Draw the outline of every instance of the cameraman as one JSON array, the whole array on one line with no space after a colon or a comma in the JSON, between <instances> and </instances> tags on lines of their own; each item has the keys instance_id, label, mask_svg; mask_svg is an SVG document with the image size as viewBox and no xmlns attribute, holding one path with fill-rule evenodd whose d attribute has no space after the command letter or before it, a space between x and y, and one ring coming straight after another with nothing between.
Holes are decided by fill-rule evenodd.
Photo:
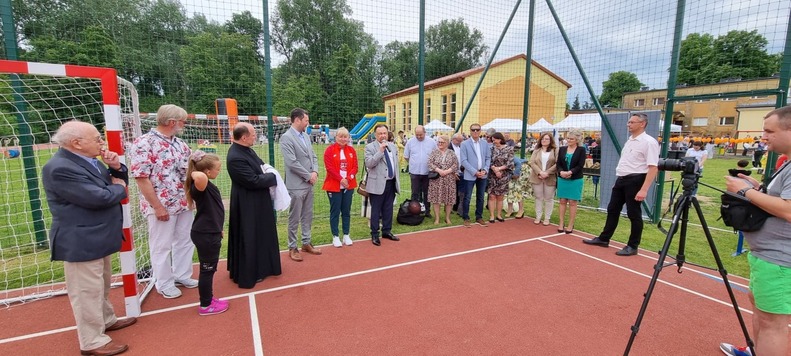
<instances>
[{"instance_id":1,"label":"cameraman","mask_svg":"<svg viewBox=\"0 0 791 356\"><path fill-rule=\"evenodd\" d=\"M765 193L758 190L760 183L754 178L741 174L736 177L725 177L728 192L734 192L751 200L751 202L771 215L758 231L743 233L750 247L748 258L750 269L750 299L754 306L753 329L756 353L762 355L787 355L789 350L788 345L788 325L791 321L791 171L786 164L780 167L771 180ZM766 141L769 150L782 154L791 154L791 105L768 112L764 119L763 137ZM719 346L726 355L750 355L750 350L723 343Z\"/></svg>"},{"instance_id":2,"label":"cameraman","mask_svg":"<svg viewBox=\"0 0 791 356\"><path fill-rule=\"evenodd\" d=\"M598 237L582 241L587 244L607 247L618 225L621 211L625 203L627 209L627 215L631 223L631 230L627 245L615 254L622 256L636 255L641 238L643 227L641 204L645 199L658 171L659 147L657 140L645 133L648 119L647 114L637 113L628 118L627 125L630 135L622 150L621 156L616 169L617 179L612 189L611 198L607 208L607 215L605 227Z\"/></svg>"}]
</instances>

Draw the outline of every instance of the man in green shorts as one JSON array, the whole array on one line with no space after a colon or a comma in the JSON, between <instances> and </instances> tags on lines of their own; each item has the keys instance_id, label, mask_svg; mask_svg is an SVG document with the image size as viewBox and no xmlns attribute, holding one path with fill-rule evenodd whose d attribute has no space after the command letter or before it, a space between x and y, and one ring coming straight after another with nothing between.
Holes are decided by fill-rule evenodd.
<instances>
[{"instance_id":1,"label":"man in green shorts","mask_svg":"<svg viewBox=\"0 0 791 356\"><path fill-rule=\"evenodd\" d=\"M753 178L740 174L738 178L726 177L727 190L748 198L755 205L772 215L758 231L743 233L751 249L748 258L750 269L750 299L754 306L753 325L754 349L758 355L788 355L788 325L791 320L791 169L786 169L787 163L779 168L767 186L767 194L757 190L761 183ZM764 117L763 139L767 142L769 150L782 154L791 154L791 105L771 111ZM723 342L719 347L727 355L751 355L750 350L744 347L737 347Z\"/></svg>"}]
</instances>

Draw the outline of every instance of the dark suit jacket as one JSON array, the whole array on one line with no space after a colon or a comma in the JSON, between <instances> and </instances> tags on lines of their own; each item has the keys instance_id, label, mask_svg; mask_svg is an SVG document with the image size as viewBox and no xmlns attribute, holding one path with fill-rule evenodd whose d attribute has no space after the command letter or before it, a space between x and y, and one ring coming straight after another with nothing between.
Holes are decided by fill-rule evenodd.
<instances>
[{"instance_id":1,"label":"dark suit jacket","mask_svg":"<svg viewBox=\"0 0 791 356\"><path fill-rule=\"evenodd\" d=\"M102 163L99 164L101 173L90 163L76 154L61 148L43 167L42 178L52 219L50 231L51 259L72 262L81 262L99 259L119 251L123 237L123 213L120 203L127 195L124 186L111 183L110 175L128 182L128 170L123 164L120 170L107 169Z\"/></svg>"},{"instance_id":2,"label":"dark suit jacket","mask_svg":"<svg viewBox=\"0 0 791 356\"><path fill-rule=\"evenodd\" d=\"M583 173L582 171L584 166L586 155L584 147L578 146L574 152L570 164L570 169L565 168L567 167L566 156L568 148L567 145L559 148L557 160L557 172L569 170L572 171L572 176L568 179L578 179L583 178Z\"/></svg>"}]
</instances>

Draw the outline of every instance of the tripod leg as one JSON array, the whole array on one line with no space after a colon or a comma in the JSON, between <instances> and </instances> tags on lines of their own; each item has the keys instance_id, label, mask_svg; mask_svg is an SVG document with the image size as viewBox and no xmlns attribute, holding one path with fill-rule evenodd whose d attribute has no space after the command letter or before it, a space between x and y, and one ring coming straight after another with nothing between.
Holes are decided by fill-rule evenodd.
<instances>
[{"instance_id":1,"label":"tripod leg","mask_svg":"<svg viewBox=\"0 0 791 356\"><path fill-rule=\"evenodd\" d=\"M644 299L634 325L631 328L631 334L628 343L624 352L624 356L629 355L632 346L635 338L638 332L643 318L660 273L664 266L664 262L666 258L672 242L673 236L678 229L680 223L686 226L686 219L682 220L681 218L684 211L688 211L689 195L685 194L679 199L678 207L675 212L663 246L659 253L659 257L657 262L654 267L654 271L651 279L649 283L647 291L644 295Z\"/></svg>"},{"instance_id":2,"label":"tripod leg","mask_svg":"<svg viewBox=\"0 0 791 356\"><path fill-rule=\"evenodd\" d=\"M747 345L753 355L755 355L754 344L753 340L751 339L748 331L727 276L727 272L722 263L712 236L709 231L707 224L704 218L702 210L697 199L693 197L692 201L705 234L712 253L717 265L718 270L721 276L726 288L744 336Z\"/></svg>"}]
</instances>

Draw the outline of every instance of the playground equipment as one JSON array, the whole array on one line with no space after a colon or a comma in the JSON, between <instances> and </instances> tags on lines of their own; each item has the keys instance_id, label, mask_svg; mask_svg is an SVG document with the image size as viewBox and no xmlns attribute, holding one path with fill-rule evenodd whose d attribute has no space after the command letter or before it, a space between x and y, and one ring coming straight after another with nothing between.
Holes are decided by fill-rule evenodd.
<instances>
[{"instance_id":1,"label":"playground equipment","mask_svg":"<svg viewBox=\"0 0 791 356\"><path fill-rule=\"evenodd\" d=\"M385 113L375 113L373 114L368 114L364 115L362 119L350 130L350 138L354 141L358 141L366 138L366 137L373 129L378 123L385 124L387 119Z\"/></svg>"},{"instance_id":2,"label":"playground equipment","mask_svg":"<svg viewBox=\"0 0 791 356\"><path fill-rule=\"evenodd\" d=\"M316 124L314 125L309 125L306 130L307 134L308 134L312 141L320 143L330 143L330 132L329 125L325 124Z\"/></svg>"}]
</instances>

